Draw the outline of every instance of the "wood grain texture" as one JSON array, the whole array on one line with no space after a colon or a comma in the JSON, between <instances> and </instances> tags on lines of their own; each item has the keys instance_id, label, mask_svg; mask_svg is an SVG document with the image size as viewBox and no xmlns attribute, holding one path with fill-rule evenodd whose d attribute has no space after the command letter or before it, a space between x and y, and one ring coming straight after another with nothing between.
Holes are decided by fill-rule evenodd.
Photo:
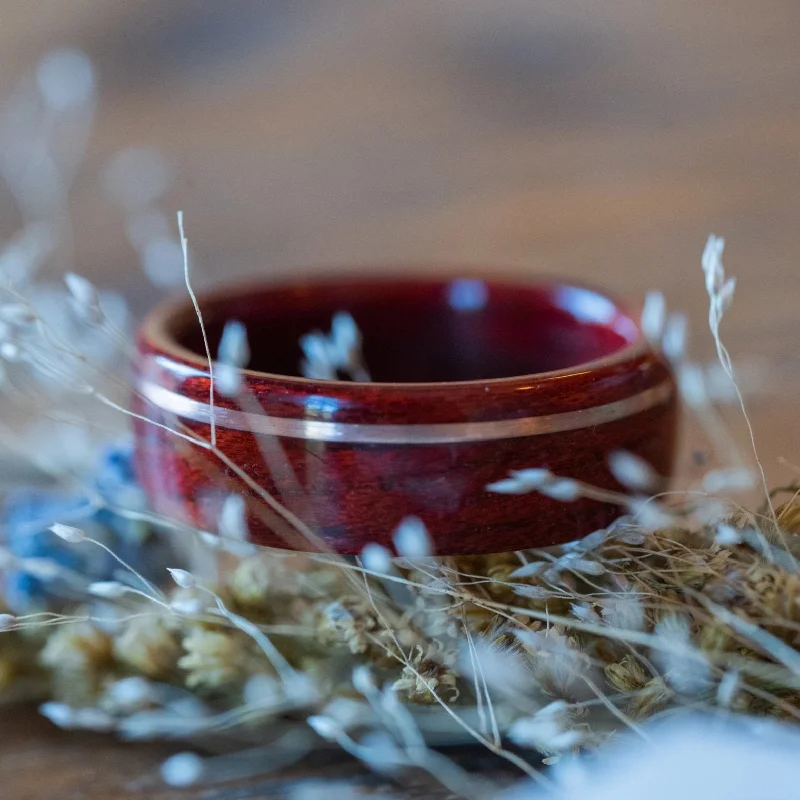
<instances>
[{"instance_id":1,"label":"wood grain texture","mask_svg":"<svg viewBox=\"0 0 800 800\"><path fill-rule=\"evenodd\" d=\"M164 207L183 210L200 283L261 273L286 274L297 264L429 261L502 264L599 283L635 299L654 286L697 321L691 344L695 352L712 354L703 326L706 302L699 274L699 255L709 231L728 236L726 263L739 280L737 301L722 327L733 354L763 360L767 372L749 406L769 480L784 483L795 474L777 459L800 460L800 428L795 423L800 360L798 344L800 148L800 4L793 0L642 3L637 0L542 2L535 0L462 0L458 3L237 2L246 10L222 30L216 9L231 6L208 0L140 0L136 3L93 0L42 0L35 5L7 2L0 31L0 90L5 94L46 48L63 43L83 45L97 62L101 91L97 130L73 199L77 268L102 284L121 286L140 309L152 304L158 293L146 291L117 210L108 203L100 178L109 157L123 145L158 145L172 157L177 178ZM123 747L102 739L61 736L29 714L3 712L3 797L114 800L187 796L155 789L157 764L169 749ZM0 193L0 236L11 235L19 220L8 197ZM249 793L237 786L225 798L281 796L260 782ZM730 412L733 430L744 448L748 437L738 413Z\"/></svg>"},{"instance_id":2,"label":"wood grain texture","mask_svg":"<svg viewBox=\"0 0 800 800\"><path fill-rule=\"evenodd\" d=\"M484 306L464 311L450 304L451 280L330 280L271 286L247 285L199 301L213 352L228 319L239 320L248 329L252 366L273 372L245 371L239 398L215 397L216 443L220 452L306 524L335 552L353 555L372 542L391 548L393 531L411 514L426 523L437 555L478 554L553 546L607 526L624 508L583 498L567 504L536 492L520 495L488 492L486 487L518 469L539 468L606 489L620 489L607 467L610 453L624 449L648 461L660 475L671 475L675 448L678 392L668 366L648 346L635 321L600 293L558 283L484 282ZM181 425L208 443L210 383L203 345L185 322L193 309L189 302L160 308L144 323L139 338L139 393L134 396L138 475L155 508L162 513L174 513L205 530L216 530L224 490L247 498L249 534L257 544L303 550L317 548L293 530L276 529L265 501L214 454L168 432ZM366 362L376 382L312 381L297 377L300 335L327 327L333 314L344 309L355 315L366 344ZM188 414L150 401L152 387L192 406ZM260 435L258 424L293 425L297 435ZM503 433L509 425L530 425L524 436ZM317 426L317 436L300 422Z\"/></svg>"}]
</instances>

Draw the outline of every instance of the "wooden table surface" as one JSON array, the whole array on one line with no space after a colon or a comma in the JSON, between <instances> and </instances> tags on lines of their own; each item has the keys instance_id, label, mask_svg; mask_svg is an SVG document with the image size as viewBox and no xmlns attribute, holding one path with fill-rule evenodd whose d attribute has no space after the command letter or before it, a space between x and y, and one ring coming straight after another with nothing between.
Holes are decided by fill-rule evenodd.
<instances>
[{"instance_id":1,"label":"wooden table surface","mask_svg":"<svg viewBox=\"0 0 800 800\"><path fill-rule=\"evenodd\" d=\"M5 3L0 31L0 92L8 94L15 80L52 46L67 44L85 47L97 67L101 95L96 131L73 197L78 269L103 284L119 286L140 307L154 298L124 236L122 218L103 193L102 172L110 157L123 146L154 145L169 155L176 177L162 207L171 214L183 207L197 266L205 283L251 274L269 275L329 264L454 263L500 265L597 281L635 299L654 286L692 316L694 351L710 354L699 256L709 231L728 237L727 268L740 279L737 301L723 327L732 352L766 364L765 391L750 402L759 449L772 481L793 476L779 458L800 463L800 427L796 423L800 319L800 5L794 0L672 0L665 2L571 0L568 4L518 0L386 3L303 0L216 2L212 0L42 0ZM0 795L10 798L171 798L179 793L153 789L163 746L123 747L104 739L63 736L27 712L4 712ZM258 788L191 797L280 797L283 788ZM9 235L18 221L8 198L0 195L0 236ZM734 414L733 425L743 441L743 427Z\"/></svg>"}]
</instances>

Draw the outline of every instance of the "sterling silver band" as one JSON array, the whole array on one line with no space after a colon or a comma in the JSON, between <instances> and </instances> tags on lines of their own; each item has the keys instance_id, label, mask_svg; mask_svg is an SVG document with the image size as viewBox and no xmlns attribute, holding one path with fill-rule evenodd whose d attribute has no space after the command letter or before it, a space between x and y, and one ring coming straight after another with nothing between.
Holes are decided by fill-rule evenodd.
<instances>
[{"instance_id":1,"label":"sterling silver band","mask_svg":"<svg viewBox=\"0 0 800 800\"><path fill-rule=\"evenodd\" d=\"M567 412L523 418L478 422L430 424L391 424L343 423L326 420L310 420L276 417L218 407L213 408L217 428L247 431L257 434L317 441L365 444L441 444L471 442L523 437L582 429L626 418L664 403L673 395L674 387L668 380L656 386L629 397L608 404ZM139 385L140 394L158 408L182 418L209 425L211 417L208 404L183 396L152 382L146 381Z\"/></svg>"}]
</instances>

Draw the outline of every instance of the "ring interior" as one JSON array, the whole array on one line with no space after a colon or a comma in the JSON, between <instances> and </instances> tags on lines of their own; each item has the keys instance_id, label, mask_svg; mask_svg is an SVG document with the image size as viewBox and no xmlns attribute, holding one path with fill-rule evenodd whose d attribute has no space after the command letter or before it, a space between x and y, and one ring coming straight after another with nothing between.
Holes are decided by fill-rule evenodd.
<instances>
[{"instance_id":1,"label":"ring interior","mask_svg":"<svg viewBox=\"0 0 800 800\"><path fill-rule=\"evenodd\" d=\"M389 280L324 282L254 288L205 298L201 304L211 351L215 354L225 323L236 319L245 325L251 354L249 370L302 378L300 337L314 331L329 332L333 315L341 311L350 312L362 334L364 359L372 381L398 383L486 380L562 370L612 355L639 339L638 325L614 301L592 289L562 284L495 283L471 278L448 280ZM190 308L169 318L166 334L179 345L202 357L205 352L200 328Z\"/></svg>"}]
</instances>

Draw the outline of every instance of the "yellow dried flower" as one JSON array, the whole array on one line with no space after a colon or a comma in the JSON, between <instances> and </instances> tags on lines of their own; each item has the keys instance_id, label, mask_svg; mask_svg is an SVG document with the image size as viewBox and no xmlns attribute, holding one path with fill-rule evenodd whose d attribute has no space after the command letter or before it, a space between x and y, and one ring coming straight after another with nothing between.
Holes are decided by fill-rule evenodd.
<instances>
[{"instance_id":1,"label":"yellow dried flower","mask_svg":"<svg viewBox=\"0 0 800 800\"><path fill-rule=\"evenodd\" d=\"M355 597L346 597L328 605L321 611L318 622L319 638L323 644L332 644L338 642L344 642L352 654L359 655L377 651L375 655L383 655L383 651L375 646L375 638L381 638L384 632L382 626L373 609L368 602Z\"/></svg>"},{"instance_id":2,"label":"yellow dried flower","mask_svg":"<svg viewBox=\"0 0 800 800\"><path fill-rule=\"evenodd\" d=\"M50 670L52 679L52 692L54 698L75 706L89 705L93 702L101 686L103 673L113 666L112 645L110 637L104 632L89 623L76 623L58 628L49 637L39 656L40 664Z\"/></svg>"},{"instance_id":3,"label":"yellow dried flower","mask_svg":"<svg viewBox=\"0 0 800 800\"><path fill-rule=\"evenodd\" d=\"M669 688L661 677L656 677L648 682L638 695L632 698L627 709L628 715L635 720L644 719L663 709L674 696L674 692Z\"/></svg>"},{"instance_id":4,"label":"yellow dried flower","mask_svg":"<svg viewBox=\"0 0 800 800\"><path fill-rule=\"evenodd\" d=\"M777 511L777 519L779 524L783 530L791 534L800 534L800 498L794 498L780 507Z\"/></svg>"},{"instance_id":5,"label":"yellow dried flower","mask_svg":"<svg viewBox=\"0 0 800 800\"><path fill-rule=\"evenodd\" d=\"M49 637L40 657L41 664L49 669L60 672L93 672L108 666L112 660L112 642L109 635L89 623L78 623L60 627Z\"/></svg>"},{"instance_id":6,"label":"yellow dried flower","mask_svg":"<svg viewBox=\"0 0 800 800\"><path fill-rule=\"evenodd\" d=\"M722 623L713 620L706 624L701 626L697 635L697 640L700 647L703 651L713 653L719 653L725 651L727 647L734 642L730 628Z\"/></svg>"},{"instance_id":7,"label":"yellow dried flower","mask_svg":"<svg viewBox=\"0 0 800 800\"><path fill-rule=\"evenodd\" d=\"M262 610L268 606L268 595L273 581L274 567L268 559L258 556L242 559L234 570L228 583L228 588L235 603L241 607Z\"/></svg>"},{"instance_id":8,"label":"yellow dried flower","mask_svg":"<svg viewBox=\"0 0 800 800\"><path fill-rule=\"evenodd\" d=\"M132 669L152 679L166 679L174 672L181 650L176 631L163 619L150 617L138 617L127 622L121 634L115 638L113 645L114 655L118 660Z\"/></svg>"},{"instance_id":9,"label":"yellow dried flower","mask_svg":"<svg viewBox=\"0 0 800 800\"><path fill-rule=\"evenodd\" d=\"M788 572L777 565L758 561L747 569L743 576L739 578L738 583L744 602L743 608L751 616L755 618L787 619L793 621L800 621L800 576ZM785 630L778 634L785 635Z\"/></svg>"},{"instance_id":10,"label":"yellow dried flower","mask_svg":"<svg viewBox=\"0 0 800 800\"><path fill-rule=\"evenodd\" d=\"M438 643L433 643L425 650L419 645L415 646L410 663L403 668L401 678L394 683L393 688L412 702L424 704L433 704L437 702L436 695L452 703L458 698L457 676L453 670L456 658L454 653L446 653Z\"/></svg>"},{"instance_id":11,"label":"yellow dried flower","mask_svg":"<svg viewBox=\"0 0 800 800\"><path fill-rule=\"evenodd\" d=\"M239 685L250 675L256 672L263 672L266 666L262 657L255 653L249 639L240 632L224 629L214 629L199 625L191 628L184 637L182 642L185 653L178 661L178 666L187 672L186 687L192 688L221 689Z\"/></svg>"},{"instance_id":12,"label":"yellow dried flower","mask_svg":"<svg viewBox=\"0 0 800 800\"><path fill-rule=\"evenodd\" d=\"M604 670L607 679L614 687L623 692L631 692L643 689L648 682L650 677L638 661L629 655L625 655L620 662L607 665Z\"/></svg>"}]
</instances>

